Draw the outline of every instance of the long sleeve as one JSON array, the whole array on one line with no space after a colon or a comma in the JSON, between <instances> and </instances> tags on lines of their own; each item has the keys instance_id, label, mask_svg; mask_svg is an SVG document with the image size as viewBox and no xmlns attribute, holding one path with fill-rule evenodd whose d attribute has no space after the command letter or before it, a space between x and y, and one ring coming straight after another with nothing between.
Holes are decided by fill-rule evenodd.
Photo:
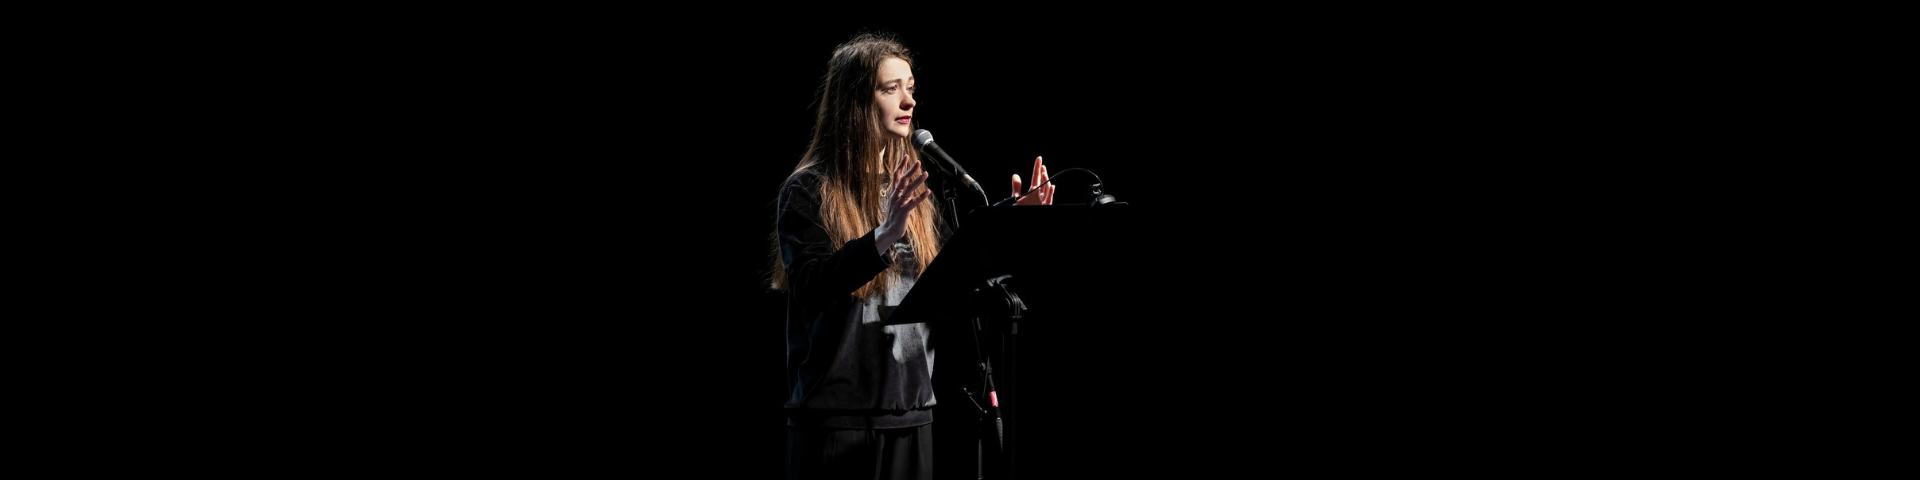
<instances>
[{"instance_id":1,"label":"long sleeve","mask_svg":"<svg viewBox=\"0 0 1920 480\"><path fill-rule=\"evenodd\" d=\"M890 266L889 259L878 253L873 231L842 245L833 245L819 217L818 176L802 174L785 186L780 195L777 222L782 260L785 266L787 285L796 299L812 308L822 308L831 303L844 299Z\"/></svg>"}]
</instances>

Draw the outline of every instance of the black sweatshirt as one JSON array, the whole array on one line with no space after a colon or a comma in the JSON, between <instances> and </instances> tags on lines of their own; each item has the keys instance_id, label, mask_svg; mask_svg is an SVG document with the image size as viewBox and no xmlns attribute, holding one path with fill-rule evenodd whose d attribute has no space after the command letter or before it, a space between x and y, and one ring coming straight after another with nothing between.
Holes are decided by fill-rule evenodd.
<instances>
[{"instance_id":1,"label":"black sweatshirt","mask_svg":"<svg viewBox=\"0 0 1920 480\"><path fill-rule=\"evenodd\" d=\"M847 428L899 428L930 424L935 400L931 381L933 354L928 323L881 325L881 307L898 306L913 284L915 275L912 246L904 239L893 247L892 258L878 254L873 231L839 246L832 244L820 218L820 186L823 178L818 166L793 176L780 190L776 212L777 233L787 280L787 378L791 392L786 404L789 425ZM854 298L853 293L896 263L904 264L887 292L868 298Z\"/></svg>"}]
</instances>

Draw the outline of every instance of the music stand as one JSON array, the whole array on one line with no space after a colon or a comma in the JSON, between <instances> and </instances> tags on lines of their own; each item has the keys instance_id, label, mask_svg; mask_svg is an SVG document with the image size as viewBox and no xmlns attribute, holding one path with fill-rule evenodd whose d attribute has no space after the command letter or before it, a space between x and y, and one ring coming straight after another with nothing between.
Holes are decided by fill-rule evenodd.
<instances>
[{"instance_id":1,"label":"music stand","mask_svg":"<svg viewBox=\"0 0 1920 480\"><path fill-rule=\"evenodd\" d=\"M1011 404L1017 398L1016 363L1018 324L1028 310L1023 292L1040 292L1041 309L1066 310L1074 305L1048 304L1054 300L1073 301L1086 298L1073 295L1049 296L1090 282L1085 263L1117 254L1106 247L1118 243L1099 241L1132 221L1130 206L1118 204L1094 205L1011 206L974 208L963 216L965 228L958 228L897 307L881 320L884 324L933 323L971 326L977 350L983 321L999 326L1001 354L997 365L987 353L978 351L980 373L989 406L979 405L978 392L964 391L982 420L976 456L982 478L1012 478L1018 422L1015 408L1006 408L1007 418L1002 425L998 403ZM1004 381L996 386L992 375L998 369Z\"/></svg>"}]
</instances>

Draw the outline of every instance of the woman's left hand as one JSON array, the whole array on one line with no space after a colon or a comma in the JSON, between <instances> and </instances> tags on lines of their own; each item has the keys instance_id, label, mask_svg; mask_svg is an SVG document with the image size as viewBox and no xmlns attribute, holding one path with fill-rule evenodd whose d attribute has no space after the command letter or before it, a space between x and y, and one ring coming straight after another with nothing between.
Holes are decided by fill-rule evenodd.
<instances>
[{"instance_id":1,"label":"woman's left hand","mask_svg":"<svg viewBox=\"0 0 1920 480\"><path fill-rule=\"evenodd\" d=\"M1036 157L1031 178L1034 180L1034 185L1041 185L1036 189L1031 189L1025 192L1025 196L1016 201L1014 205L1052 205L1055 186L1048 181L1049 177L1046 168L1042 163L1042 157ZM1015 173L1012 178L1013 195L1018 196L1023 195L1021 177Z\"/></svg>"}]
</instances>

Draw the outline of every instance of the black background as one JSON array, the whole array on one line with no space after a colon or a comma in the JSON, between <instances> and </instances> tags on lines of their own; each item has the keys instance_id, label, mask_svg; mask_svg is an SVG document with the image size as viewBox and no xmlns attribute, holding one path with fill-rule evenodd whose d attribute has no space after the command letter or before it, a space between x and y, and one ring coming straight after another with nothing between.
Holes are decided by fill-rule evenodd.
<instances>
[{"instance_id":1,"label":"black background","mask_svg":"<svg viewBox=\"0 0 1920 480\"><path fill-rule=\"evenodd\" d=\"M1614 417L1590 411L1592 370L1619 353L1597 353L1641 292L1612 278L1643 239L1602 227L1604 202L1631 198L1599 180L1632 167L1610 162L1634 127L1615 123L1606 108L1634 79L1591 63L1598 40L1551 33L1560 24L1430 23L1414 12L1312 13L1223 22L1236 14L1135 15L1104 21L1072 17L937 26L915 21L682 22L678 17L597 16L592 12L517 17L499 11L477 17L428 16L303 40L285 49L301 87L287 102L316 113L295 133L262 132L289 155L301 200L275 213L298 223L299 276L314 286L287 295L310 316L322 359L311 376L365 401L314 401L373 428L405 427L398 443L447 452L458 462L512 461L534 468L679 469L757 478L780 472L783 311L763 290L774 192L808 141L813 97L832 47L863 29L894 31L917 56L917 120L997 198L1042 155L1070 202L1090 180L1060 172L1088 168L1140 215L1124 236L1006 239L1031 245L1036 260L1068 258L1094 241L1128 254L1097 260L1086 274L1090 301L1022 332L1020 470L1039 478L1169 468L1194 474L1384 455L1452 462L1559 453L1529 441Z\"/></svg>"},{"instance_id":2,"label":"black background","mask_svg":"<svg viewBox=\"0 0 1920 480\"><path fill-rule=\"evenodd\" d=\"M1190 373L1235 371L1246 356L1231 342L1213 341L1226 302L1200 295L1262 284L1256 271L1240 287L1213 289L1201 285L1234 283L1215 267L1244 254L1246 233L1222 213L1241 210L1205 200L1245 180L1251 170L1235 170L1248 162L1226 157L1221 137L1258 128L1264 106L1206 106L1196 99L1256 90L1233 77L1246 75L1231 59L1202 54L1175 61L1218 71L1218 78L1204 78L1142 60L1180 57L1183 47L1125 30L1077 30L1014 25L991 27L849 22L843 25L753 31L770 39L749 59L726 57L715 61L713 112L719 133L739 119L747 135L734 142L726 132L715 139L748 175L725 175L752 194L716 203L716 232L729 232L722 251L765 252L771 193L805 147L814 113L811 103L831 48L861 29L894 31L916 53L916 119L998 199L1011 193L1011 174L1030 180L1033 157L1042 155L1053 173L1076 167L1093 171L1112 193L1138 211L1137 224L1098 236L1005 239L1029 246L1030 260L1080 272L1065 305L1048 305L1049 297L1029 295L1030 306L1072 311L1037 315L1021 326L1017 385L1003 368L996 378L1007 395L1018 471L1037 478L1126 467L1115 458L1137 458L1148 464L1166 461L1183 447L1155 446L1162 429L1205 420L1199 417L1154 426L1151 418L1188 399L1205 405L1244 395L1238 387L1193 383ZM763 254L728 258L726 285L745 302L762 288ZM943 450L970 439L961 397L943 386L943 422L935 425ZM941 377L964 376L963 325L943 326ZM1057 176L1063 202L1083 203L1093 178L1082 172ZM966 449L959 457L941 456L943 472L960 472ZM770 380L775 362L744 368ZM778 422L779 416L755 407L753 416ZM1264 314L1254 307L1244 313L1250 320ZM1098 251L1112 258L1078 258ZM1196 357L1217 346L1229 351Z\"/></svg>"}]
</instances>

